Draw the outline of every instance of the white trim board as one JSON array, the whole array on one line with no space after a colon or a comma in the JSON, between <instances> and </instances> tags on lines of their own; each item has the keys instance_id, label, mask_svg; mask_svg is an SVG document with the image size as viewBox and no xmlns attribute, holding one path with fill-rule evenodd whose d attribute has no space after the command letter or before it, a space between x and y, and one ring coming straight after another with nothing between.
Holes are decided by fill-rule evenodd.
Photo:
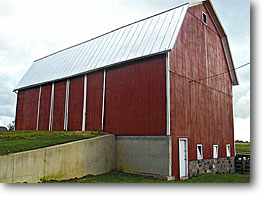
<instances>
[{"instance_id":1,"label":"white trim board","mask_svg":"<svg viewBox=\"0 0 265 200\"><path fill-rule=\"evenodd\" d=\"M84 91L83 106L83 111L82 126L82 131L85 131L86 115L86 103L87 89L87 75L84 75Z\"/></svg>"},{"instance_id":2,"label":"white trim board","mask_svg":"<svg viewBox=\"0 0 265 200\"><path fill-rule=\"evenodd\" d=\"M50 117L49 126L49 130L52 131L53 119L53 114L54 100L54 83L52 83L51 99L50 112Z\"/></svg>"},{"instance_id":3,"label":"white trim board","mask_svg":"<svg viewBox=\"0 0 265 200\"><path fill-rule=\"evenodd\" d=\"M166 102L167 115L166 113L167 117L167 134L169 137L170 133L170 61L169 57L170 55L168 51L166 54L166 100L167 104Z\"/></svg>"},{"instance_id":4,"label":"white trim board","mask_svg":"<svg viewBox=\"0 0 265 200\"><path fill-rule=\"evenodd\" d=\"M40 129L39 128L39 118L40 106L41 92L41 88L42 88L40 85L39 92L38 105L37 119L36 130Z\"/></svg>"},{"instance_id":5,"label":"white trim board","mask_svg":"<svg viewBox=\"0 0 265 200\"><path fill-rule=\"evenodd\" d=\"M101 121L102 125L102 131L104 131L104 122L105 108L105 102L106 88L106 69L104 69L103 85L103 92L102 107L102 123Z\"/></svg>"},{"instance_id":6,"label":"white trim board","mask_svg":"<svg viewBox=\"0 0 265 200\"><path fill-rule=\"evenodd\" d=\"M64 126L64 130L67 131L68 127L68 112L69 96L69 92L70 80L69 78L66 82L66 89L65 104L65 111Z\"/></svg>"}]
</instances>

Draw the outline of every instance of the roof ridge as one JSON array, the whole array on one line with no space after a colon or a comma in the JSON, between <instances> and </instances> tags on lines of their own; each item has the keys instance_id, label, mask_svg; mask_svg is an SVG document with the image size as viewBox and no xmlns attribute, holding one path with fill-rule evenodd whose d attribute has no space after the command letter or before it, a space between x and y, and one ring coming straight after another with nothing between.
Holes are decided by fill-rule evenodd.
<instances>
[{"instance_id":1,"label":"roof ridge","mask_svg":"<svg viewBox=\"0 0 265 200\"><path fill-rule=\"evenodd\" d=\"M100 35L85 41L71 46L60 50L43 57L40 58L36 60L33 61L36 62L43 59L56 54L66 50L80 45L88 42L103 36L115 31L116 31L125 27L129 26L133 24L135 24L148 19L165 13L178 8L183 6L190 3L187 3L189 2L182 4L177 6L161 12L150 16L139 20L128 24L115 29Z\"/></svg>"}]
</instances>

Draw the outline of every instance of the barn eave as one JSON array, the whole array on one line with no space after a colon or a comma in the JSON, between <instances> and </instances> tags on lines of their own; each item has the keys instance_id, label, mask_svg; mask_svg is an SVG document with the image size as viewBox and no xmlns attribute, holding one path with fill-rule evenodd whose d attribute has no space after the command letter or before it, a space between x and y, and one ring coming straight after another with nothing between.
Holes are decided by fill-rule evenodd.
<instances>
[{"instance_id":1,"label":"barn eave","mask_svg":"<svg viewBox=\"0 0 265 200\"><path fill-rule=\"evenodd\" d=\"M140 57L135 58L130 60L123 61L118 63L114 63L110 65L109 65L99 68L96 69L83 72L69 76L56 79L47 81L34 84L23 87L17 88L16 88L12 91L16 93L20 90L28 89L31 88L43 85L50 83L56 82L58 81L65 80L82 75L95 72L97 71L104 70L104 69L125 64L136 61L147 58L164 54L168 54L166 53L171 51L171 49L170 49L163 51L148 55Z\"/></svg>"}]
</instances>

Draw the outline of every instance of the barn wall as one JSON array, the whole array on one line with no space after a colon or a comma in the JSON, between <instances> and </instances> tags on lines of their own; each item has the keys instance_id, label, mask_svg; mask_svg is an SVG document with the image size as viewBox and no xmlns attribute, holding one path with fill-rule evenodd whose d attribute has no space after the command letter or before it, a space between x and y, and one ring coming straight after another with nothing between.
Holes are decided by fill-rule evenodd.
<instances>
[{"instance_id":1,"label":"barn wall","mask_svg":"<svg viewBox=\"0 0 265 200\"><path fill-rule=\"evenodd\" d=\"M70 80L69 95L69 99L68 118L68 129L66 130L73 131L81 131L82 129L83 108L84 92L84 76L77 76L79 77L71 78Z\"/></svg>"},{"instance_id":2,"label":"barn wall","mask_svg":"<svg viewBox=\"0 0 265 200\"><path fill-rule=\"evenodd\" d=\"M166 98L165 55L161 55L135 61L112 67L106 70L106 88L104 124L104 131L120 135L166 135ZM91 131L94 130L102 131L102 112L103 94L104 70L99 71L87 74L86 109L85 130ZM82 130L84 91L84 74L70 79L68 107L68 121L67 130ZM66 80L54 82L54 95L53 122L52 131L64 130L66 87ZM52 84L42 86L42 89L40 101L39 130L49 130ZM21 103L24 96L19 95L18 100L18 113L17 120L19 129L20 112L22 104L27 102ZM38 103L38 93L37 95L37 105ZM38 105L33 108L37 109ZM29 89L24 91L31 91Z\"/></svg>"},{"instance_id":3,"label":"barn wall","mask_svg":"<svg viewBox=\"0 0 265 200\"><path fill-rule=\"evenodd\" d=\"M49 130L50 113L51 97L51 88L52 90L51 84L43 86L42 85L41 92L40 104L39 113L39 121L38 130Z\"/></svg>"},{"instance_id":4,"label":"barn wall","mask_svg":"<svg viewBox=\"0 0 265 200\"><path fill-rule=\"evenodd\" d=\"M166 135L166 101L165 58L165 54L142 60L128 63L120 66L107 69L106 75L105 120L104 131L118 135Z\"/></svg>"},{"instance_id":5,"label":"barn wall","mask_svg":"<svg viewBox=\"0 0 265 200\"><path fill-rule=\"evenodd\" d=\"M232 107L232 83L228 73L209 79L203 79L229 70L226 61L225 56L220 37L210 20L207 10L202 5L189 8L185 18L173 50L170 53L170 126L172 138L172 152L173 174L177 179L179 175L178 162L178 137L184 137L188 138L189 160L197 160L197 144L203 144L203 155L204 159L213 158L213 144L218 144L219 148L219 157L226 157L226 144L230 144L231 150L231 155L234 156L233 112ZM204 25L201 20L202 10L208 15L208 22L209 26ZM197 80L191 82L189 80Z\"/></svg>"},{"instance_id":6,"label":"barn wall","mask_svg":"<svg viewBox=\"0 0 265 200\"><path fill-rule=\"evenodd\" d=\"M64 124L65 110L65 106L66 88L66 81L62 81L58 82L55 82L54 85L54 99L53 118L53 123L52 130L55 131L64 130Z\"/></svg>"},{"instance_id":7,"label":"barn wall","mask_svg":"<svg viewBox=\"0 0 265 200\"><path fill-rule=\"evenodd\" d=\"M104 74L103 70L96 72L87 74L87 85L86 106L86 125L85 130L91 131L94 130L100 131L102 127L101 128L102 116L102 109L103 89L103 82Z\"/></svg>"},{"instance_id":8,"label":"barn wall","mask_svg":"<svg viewBox=\"0 0 265 200\"><path fill-rule=\"evenodd\" d=\"M38 107L39 91L39 87L35 87L27 90L23 90L19 91L18 96L17 108L16 119L16 130L35 130L36 128L37 117Z\"/></svg>"}]
</instances>

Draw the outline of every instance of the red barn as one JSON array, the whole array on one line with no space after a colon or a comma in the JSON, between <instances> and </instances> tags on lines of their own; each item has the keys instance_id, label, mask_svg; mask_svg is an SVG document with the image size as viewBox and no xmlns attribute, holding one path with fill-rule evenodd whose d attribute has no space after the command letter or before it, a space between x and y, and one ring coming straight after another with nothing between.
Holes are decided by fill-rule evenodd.
<instances>
[{"instance_id":1,"label":"red barn","mask_svg":"<svg viewBox=\"0 0 265 200\"><path fill-rule=\"evenodd\" d=\"M183 178L201 173L215 172L220 171L231 172L233 167L234 148L232 86L238 83L226 35L211 3L209 0L191 4L187 3L155 15L127 25L77 45L62 50L35 61L15 88L17 93L16 130L94 130L103 131L121 136L134 136L138 138L167 138L169 142L167 166L169 166L165 175L177 178ZM141 172L157 174L162 173L143 170Z\"/></svg>"}]
</instances>

